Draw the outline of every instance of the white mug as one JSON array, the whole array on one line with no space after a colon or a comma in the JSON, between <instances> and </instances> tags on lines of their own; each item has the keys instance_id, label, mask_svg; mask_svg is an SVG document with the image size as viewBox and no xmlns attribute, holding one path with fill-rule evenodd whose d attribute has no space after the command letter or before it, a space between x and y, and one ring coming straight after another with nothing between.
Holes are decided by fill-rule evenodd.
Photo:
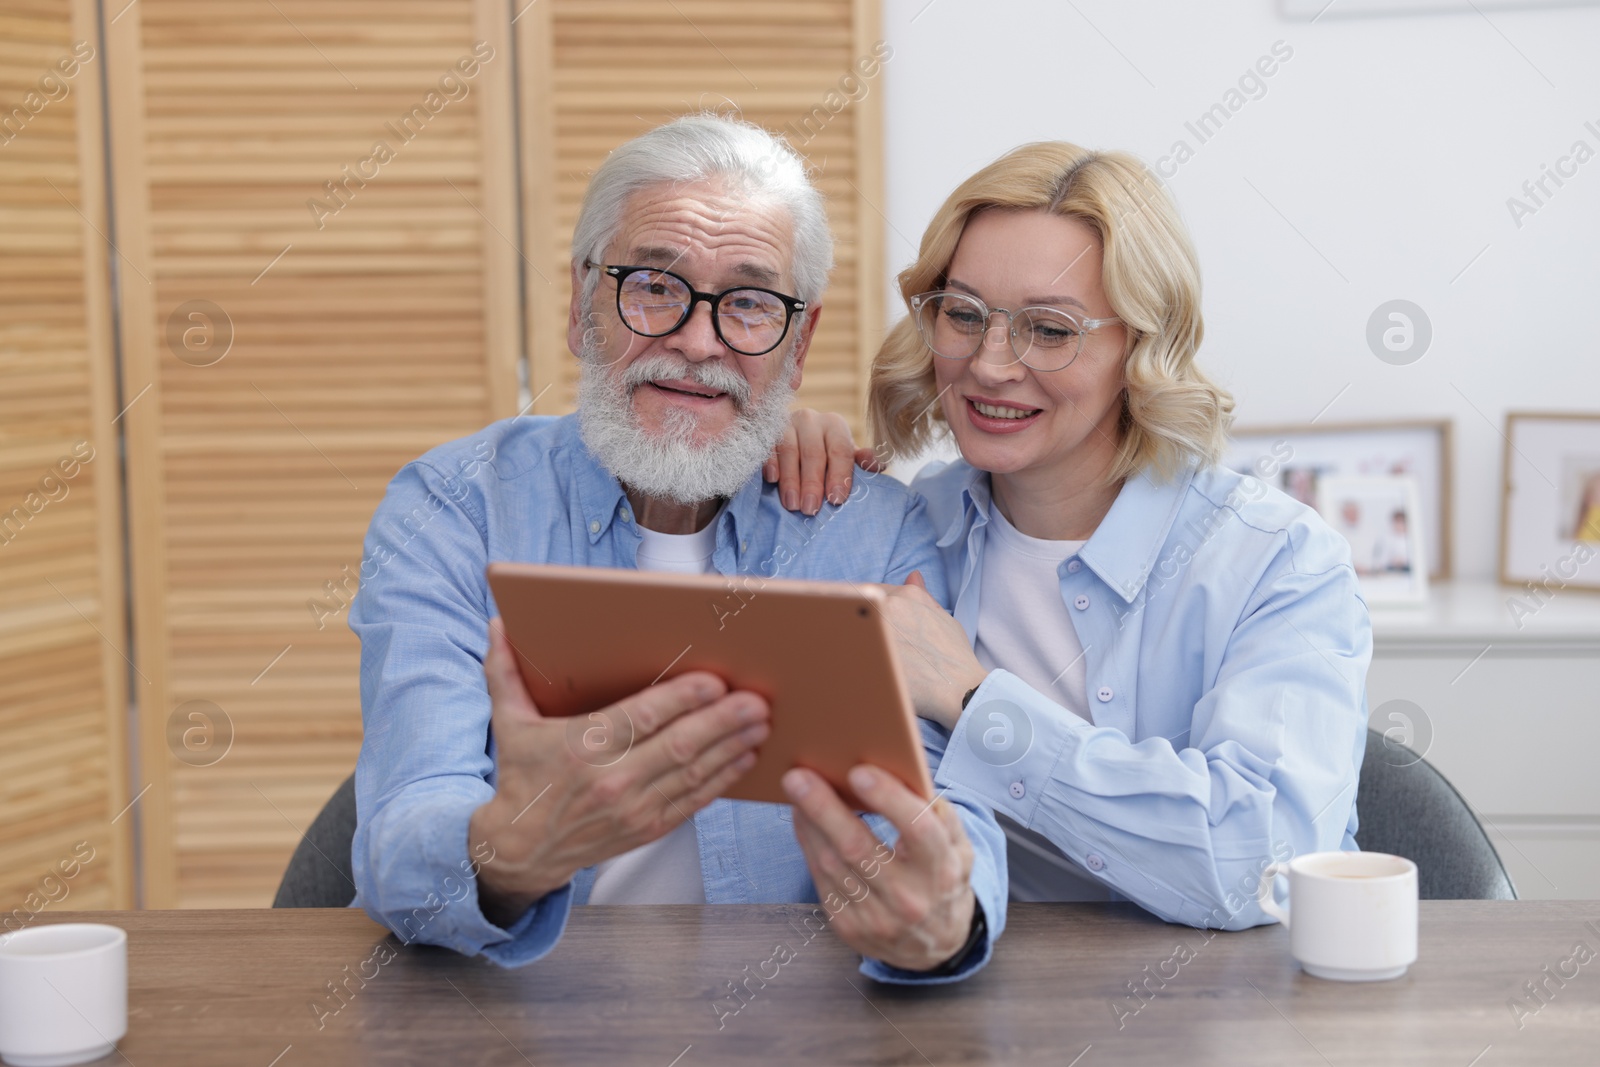
<instances>
[{"instance_id":1,"label":"white mug","mask_svg":"<svg viewBox=\"0 0 1600 1067\"><path fill-rule=\"evenodd\" d=\"M127 1031L127 936L122 928L100 924L66 923L34 926L0 936L0 1058L13 1067L60 1067L88 1062L109 1054Z\"/></svg>"},{"instance_id":2,"label":"white mug","mask_svg":"<svg viewBox=\"0 0 1600 1067\"><path fill-rule=\"evenodd\" d=\"M1309 975L1340 981L1373 981L1399 978L1417 957L1418 889L1416 865L1408 859L1383 853L1330 851L1299 856L1286 864L1290 906L1280 906L1273 897L1277 878L1285 874L1284 865L1273 865L1264 873L1258 895L1262 910L1290 929L1291 953Z\"/></svg>"}]
</instances>

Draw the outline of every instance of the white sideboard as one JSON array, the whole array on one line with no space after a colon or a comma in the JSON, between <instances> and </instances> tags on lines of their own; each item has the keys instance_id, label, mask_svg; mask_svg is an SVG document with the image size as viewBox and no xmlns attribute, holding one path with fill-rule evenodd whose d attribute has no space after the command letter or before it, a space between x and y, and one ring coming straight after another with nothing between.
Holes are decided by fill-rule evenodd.
<instances>
[{"instance_id":1,"label":"white sideboard","mask_svg":"<svg viewBox=\"0 0 1600 1067\"><path fill-rule=\"evenodd\" d=\"M1600 593L1557 590L1539 603L1520 589L1488 582L1461 581L1435 584L1425 607L1373 609L1374 653L1368 684L1370 725L1416 747L1459 790L1481 819L1524 899L1600 899ZM1524 606L1514 612L1513 597Z\"/></svg>"}]
</instances>

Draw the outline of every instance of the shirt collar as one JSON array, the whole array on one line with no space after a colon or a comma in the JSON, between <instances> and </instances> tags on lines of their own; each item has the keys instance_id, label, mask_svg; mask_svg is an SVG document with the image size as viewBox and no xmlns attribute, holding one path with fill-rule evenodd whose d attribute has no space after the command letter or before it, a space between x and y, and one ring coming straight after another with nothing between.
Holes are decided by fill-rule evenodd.
<instances>
[{"instance_id":1,"label":"shirt collar","mask_svg":"<svg viewBox=\"0 0 1600 1067\"><path fill-rule=\"evenodd\" d=\"M1166 543L1195 470L1191 465L1171 482L1156 482L1144 470L1126 480L1110 510L1079 554L1080 558L1108 585L1128 602L1132 602L1142 590L1162 548Z\"/></svg>"},{"instance_id":2,"label":"shirt collar","mask_svg":"<svg viewBox=\"0 0 1600 1067\"><path fill-rule=\"evenodd\" d=\"M946 529L940 535L936 546L942 549L953 546L973 528L987 524L991 495L990 479L987 473L958 461L967 468L960 484L961 506Z\"/></svg>"},{"instance_id":3,"label":"shirt collar","mask_svg":"<svg viewBox=\"0 0 1600 1067\"><path fill-rule=\"evenodd\" d=\"M1131 603L1141 591L1176 520L1182 500L1196 470L1189 466L1174 482L1155 482L1144 472L1128 477L1106 516L1077 555L1085 564L1126 601ZM940 548L951 547L975 528L987 524L992 495L989 473L968 466L960 486L961 508L937 541Z\"/></svg>"}]
</instances>

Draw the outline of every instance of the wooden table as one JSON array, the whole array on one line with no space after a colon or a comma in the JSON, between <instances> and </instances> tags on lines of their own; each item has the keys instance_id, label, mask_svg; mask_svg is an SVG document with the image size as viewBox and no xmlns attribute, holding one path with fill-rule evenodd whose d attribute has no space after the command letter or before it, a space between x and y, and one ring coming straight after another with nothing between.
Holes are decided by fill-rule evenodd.
<instances>
[{"instance_id":1,"label":"wooden table","mask_svg":"<svg viewBox=\"0 0 1600 1067\"><path fill-rule=\"evenodd\" d=\"M1164 924L1127 905L1017 905L992 965L970 982L921 990L879 986L857 974L854 956L826 931L807 942L799 906L591 907L576 909L564 939L549 957L516 971L429 947L403 947L357 910L43 913L38 922L105 921L129 931L130 1030L113 1062L148 1067L222 1064L269 1067L321 1064L565 1065L846 1064L1155 1064L1300 1065L1438 1064L1442 1067L1600 1064L1600 954L1585 965L1568 962L1579 942L1600 953L1600 902L1423 902L1419 961L1402 980L1356 986L1310 979L1292 962L1282 927L1214 934ZM748 1000L731 999L726 983L764 972L772 979L750 978ZM370 980L350 979L342 1004L326 987L364 970ZM1544 980L1548 1004L1529 999L1524 983ZM780 941L794 951L787 963L768 963Z\"/></svg>"}]
</instances>

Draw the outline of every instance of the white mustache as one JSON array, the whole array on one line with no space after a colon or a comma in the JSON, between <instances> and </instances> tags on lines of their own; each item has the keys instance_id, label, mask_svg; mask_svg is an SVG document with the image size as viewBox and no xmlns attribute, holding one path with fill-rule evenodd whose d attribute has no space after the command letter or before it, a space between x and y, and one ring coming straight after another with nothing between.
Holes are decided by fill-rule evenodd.
<instances>
[{"instance_id":1,"label":"white mustache","mask_svg":"<svg viewBox=\"0 0 1600 1067\"><path fill-rule=\"evenodd\" d=\"M722 363L709 361L694 363L662 354L637 359L628 365L621 374L620 384L630 392L638 386L662 379L677 379L689 381L728 395L738 409L742 411L748 408L751 398L751 386L747 379Z\"/></svg>"}]
</instances>

